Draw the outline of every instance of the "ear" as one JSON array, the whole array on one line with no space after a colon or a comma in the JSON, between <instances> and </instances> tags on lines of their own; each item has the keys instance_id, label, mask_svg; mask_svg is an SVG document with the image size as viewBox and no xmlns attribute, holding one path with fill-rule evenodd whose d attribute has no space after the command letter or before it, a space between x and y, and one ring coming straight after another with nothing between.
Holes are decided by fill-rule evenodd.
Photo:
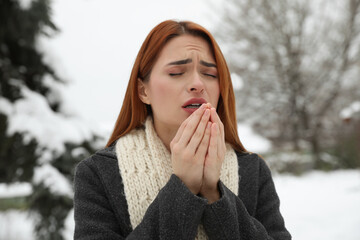
<instances>
[{"instance_id":1,"label":"ear","mask_svg":"<svg viewBox=\"0 0 360 240\"><path fill-rule=\"evenodd\" d=\"M146 104L150 104L150 99L148 95L147 86L142 80L138 78L138 95L141 101Z\"/></svg>"}]
</instances>

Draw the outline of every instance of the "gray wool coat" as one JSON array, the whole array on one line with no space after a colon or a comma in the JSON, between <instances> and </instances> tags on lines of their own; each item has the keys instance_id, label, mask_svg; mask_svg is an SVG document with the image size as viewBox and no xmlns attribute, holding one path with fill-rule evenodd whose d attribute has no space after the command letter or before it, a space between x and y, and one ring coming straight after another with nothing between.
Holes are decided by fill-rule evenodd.
<instances>
[{"instance_id":1,"label":"gray wool coat","mask_svg":"<svg viewBox=\"0 0 360 240\"><path fill-rule=\"evenodd\" d=\"M109 240L132 239L191 240L195 238L198 225L202 223L209 239L220 240L228 239L255 240L275 239L280 240L289 240L291 236L285 227L283 218L279 210L279 199L274 186L270 171L265 162L255 154L245 154L237 153L239 168L239 192L238 197L233 193L220 181L219 186L221 197L216 203L208 204L206 199L193 195L176 175L172 175L167 183L160 191L155 199L149 207L141 223L133 230L131 225L125 196L114 145L97 152L93 155L79 163L75 172L74 186L75 190L74 203L75 227L74 239L81 240L105 239Z\"/></svg>"}]
</instances>

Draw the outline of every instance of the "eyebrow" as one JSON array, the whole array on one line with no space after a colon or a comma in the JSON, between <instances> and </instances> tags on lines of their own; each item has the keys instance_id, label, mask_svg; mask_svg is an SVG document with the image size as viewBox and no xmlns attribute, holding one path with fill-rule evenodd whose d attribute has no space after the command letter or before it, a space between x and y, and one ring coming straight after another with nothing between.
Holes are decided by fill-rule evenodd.
<instances>
[{"instance_id":1,"label":"eyebrow","mask_svg":"<svg viewBox=\"0 0 360 240\"><path fill-rule=\"evenodd\" d=\"M216 67L214 68L218 67L215 65L217 64L211 63L206 62L202 60L201 59L200 64L205 66L208 67Z\"/></svg>"},{"instance_id":2,"label":"eyebrow","mask_svg":"<svg viewBox=\"0 0 360 240\"><path fill-rule=\"evenodd\" d=\"M182 65L187 64L192 62L192 59L183 59L185 60L180 60L168 63L167 65ZM202 60L200 60L200 64L207 67L215 67L215 68L217 67L216 64L212 63L209 63Z\"/></svg>"},{"instance_id":3,"label":"eyebrow","mask_svg":"<svg viewBox=\"0 0 360 240\"><path fill-rule=\"evenodd\" d=\"M182 65L187 64L192 62L192 59L183 59L185 60L181 60L168 63L167 65Z\"/></svg>"}]
</instances>

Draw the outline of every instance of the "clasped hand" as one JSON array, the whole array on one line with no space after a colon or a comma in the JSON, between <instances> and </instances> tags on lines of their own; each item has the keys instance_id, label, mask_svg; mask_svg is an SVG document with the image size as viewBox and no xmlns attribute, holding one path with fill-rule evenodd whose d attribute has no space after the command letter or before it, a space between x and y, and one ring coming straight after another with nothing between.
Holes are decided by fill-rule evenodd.
<instances>
[{"instance_id":1,"label":"clasped hand","mask_svg":"<svg viewBox=\"0 0 360 240\"><path fill-rule=\"evenodd\" d=\"M220 197L218 186L218 182L220 177L220 173L226 150L224 132L224 127L215 109L209 104L204 104L186 119L179 128L176 135L170 144L172 165L174 173L180 178L193 194L199 194L207 199L211 203L218 200Z\"/></svg>"}]
</instances>

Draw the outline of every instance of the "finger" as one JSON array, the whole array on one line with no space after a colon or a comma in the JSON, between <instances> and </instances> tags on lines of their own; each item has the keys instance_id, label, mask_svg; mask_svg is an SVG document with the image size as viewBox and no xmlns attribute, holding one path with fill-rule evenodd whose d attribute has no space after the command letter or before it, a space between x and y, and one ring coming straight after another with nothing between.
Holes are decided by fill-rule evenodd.
<instances>
[{"instance_id":1,"label":"finger","mask_svg":"<svg viewBox=\"0 0 360 240\"><path fill-rule=\"evenodd\" d=\"M211 108L211 118L210 118L213 123L217 123L219 127L220 131L220 132L222 139L225 139L224 127L222 122L220 118L217 113L215 108Z\"/></svg>"},{"instance_id":2,"label":"finger","mask_svg":"<svg viewBox=\"0 0 360 240\"><path fill-rule=\"evenodd\" d=\"M219 116L214 108L212 108L211 117L210 119L218 124L218 133L220 134L217 140L218 144L218 148L217 152L218 156L218 159L223 160L224 157L222 156L225 154L226 150L225 139L224 126Z\"/></svg>"},{"instance_id":3,"label":"finger","mask_svg":"<svg viewBox=\"0 0 360 240\"><path fill-rule=\"evenodd\" d=\"M175 143L179 141L180 138L183 133L183 131L185 128L190 117L187 118L187 119L183 121L183 122L180 126L175 136L172 141L173 142Z\"/></svg>"},{"instance_id":4,"label":"finger","mask_svg":"<svg viewBox=\"0 0 360 240\"><path fill-rule=\"evenodd\" d=\"M206 106L204 103L202 106L191 115L192 116L187 123L179 140L178 143L183 147L187 146L198 125L201 119L206 108Z\"/></svg>"},{"instance_id":5,"label":"finger","mask_svg":"<svg viewBox=\"0 0 360 240\"><path fill-rule=\"evenodd\" d=\"M218 129L216 125L217 125L216 123L212 123L211 128L211 132L209 145L208 150L208 157L207 159L211 160L209 161L214 161L217 157L217 138L218 134L217 131Z\"/></svg>"},{"instance_id":6,"label":"finger","mask_svg":"<svg viewBox=\"0 0 360 240\"><path fill-rule=\"evenodd\" d=\"M209 103L206 103L206 105L209 106L207 107L211 109L212 107L211 103L207 102Z\"/></svg>"},{"instance_id":7,"label":"finger","mask_svg":"<svg viewBox=\"0 0 360 240\"><path fill-rule=\"evenodd\" d=\"M193 135L192 136L188 145L190 151L195 153L195 152L198 147L200 143L203 138L207 125L209 121L210 115L210 110L208 109L207 108L201 118L200 122L197 127Z\"/></svg>"},{"instance_id":8,"label":"finger","mask_svg":"<svg viewBox=\"0 0 360 240\"><path fill-rule=\"evenodd\" d=\"M226 151L226 147L225 142L222 137L221 135L222 134L218 135L217 140L217 148L218 160L220 160L222 162L224 158L224 155ZM222 132L220 130L220 126L218 125L217 129L218 133Z\"/></svg>"},{"instance_id":9,"label":"finger","mask_svg":"<svg viewBox=\"0 0 360 240\"><path fill-rule=\"evenodd\" d=\"M211 133L211 127L212 123L211 122L207 122L205 132L203 137L196 151L196 154L195 154L198 159L200 159L204 160L208 150L210 137Z\"/></svg>"},{"instance_id":10,"label":"finger","mask_svg":"<svg viewBox=\"0 0 360 240\"><path fill-rule=\"evenodd\" d=\"M182 135L185 128L187 124L192 118L194 115L195 114L191 114L188 118L184 120L182 124L180 126L175 136L172 141L173 142L178 142ZM200 110L203 106L202 105L199 109L194 112L194 113Z\"/></svg>"}]
</instances>

